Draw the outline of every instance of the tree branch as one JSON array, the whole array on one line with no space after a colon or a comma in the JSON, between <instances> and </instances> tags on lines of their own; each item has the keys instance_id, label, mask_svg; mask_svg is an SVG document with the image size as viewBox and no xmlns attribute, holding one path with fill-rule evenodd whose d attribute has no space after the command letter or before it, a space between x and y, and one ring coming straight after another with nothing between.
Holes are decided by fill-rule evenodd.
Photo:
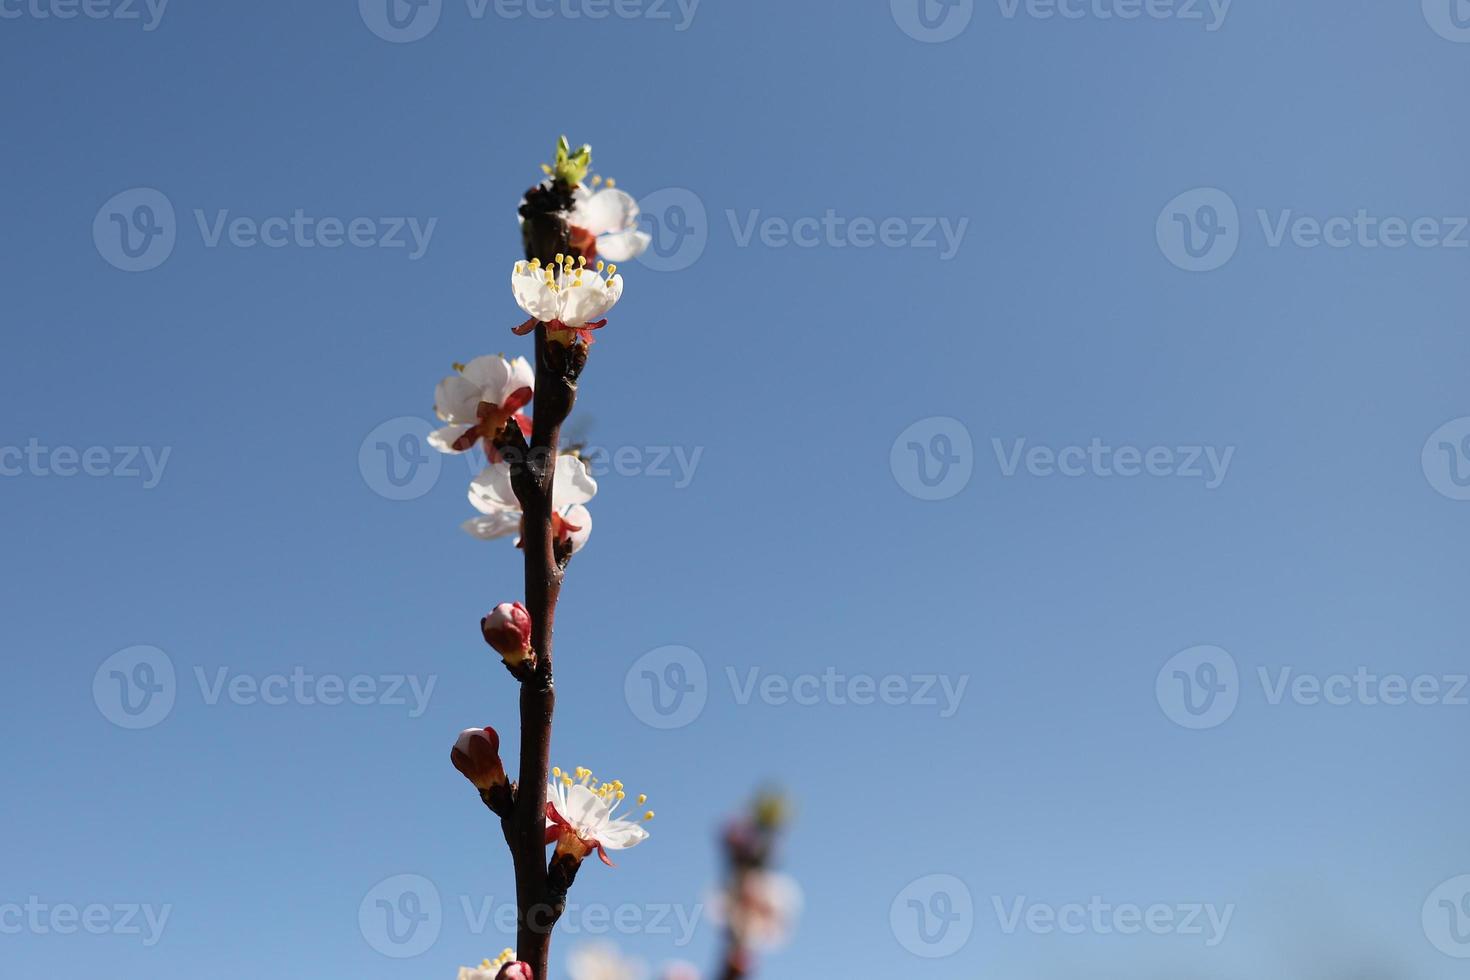
<instances>
[{"instance_id":1,"label":"tree branch","mask_svg":"<svg viewBox=\"0 0 1470 980\"><path fill-rule=\"evenodd\" d=\"M519 778L515 805L505 828L514 861L518 912L517 956L543 978L548 977L550 939L561 905L551 893L546 856L545 817L552 725L555 702L552 647L554 620L563 574L556 555L552 523L555 464L561 428L575 401L577 371L569 371L566 349L549 342L544 324L535 330L536 379L531 440L520 465L512 464L512 482L523 511L522 542L525 565L525 604L531 616L535 668L521 681ZM528 260L537 257L547 264L569 249L569 227L562 212L531 213L523 226Z\"/></svg>"}]
</instances>

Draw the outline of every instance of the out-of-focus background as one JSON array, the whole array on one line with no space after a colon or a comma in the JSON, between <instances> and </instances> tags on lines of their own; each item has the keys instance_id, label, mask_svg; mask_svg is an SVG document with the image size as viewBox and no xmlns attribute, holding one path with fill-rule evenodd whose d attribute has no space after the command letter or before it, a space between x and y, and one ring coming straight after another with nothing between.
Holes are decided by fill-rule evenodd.
<instances>
[{"instance_id":1,"label":"out-of-focus background","mask_svg":"<svg viewBox=\"0 0 1470 980\"><path fill-rule=\"evenodd\" d=\"M514 723L514 690L475 628L490 604L519 597L519 553L460 534L473 463L426 453L433 387L456 360L529 350L507 284L519 247L514 208L562 133L593 144L595 169L639 197L653 241L593 351L573 428L597 464L596 533L572 565L559 617L557 763L620 778L658 810L651 841L581 875L553 957L598 938L648 962L714 962L718 823L765 780L786 785L798 808L780 863L802 883L806 906L794 943L763 960L762 977L1450 979L1470 958L1470 865L1463 758L1470 703L1464 607L1470 539L1469 139L1460 102L1470 75L1470 5L1458 0L801 0L339 0L331 3L0 0L5 147L0 445L0 553L5 554L0 959L11 977L441 978L506 946L512 875L496 826L446 759L460 728Z\"/></svg>"}]
</instances>

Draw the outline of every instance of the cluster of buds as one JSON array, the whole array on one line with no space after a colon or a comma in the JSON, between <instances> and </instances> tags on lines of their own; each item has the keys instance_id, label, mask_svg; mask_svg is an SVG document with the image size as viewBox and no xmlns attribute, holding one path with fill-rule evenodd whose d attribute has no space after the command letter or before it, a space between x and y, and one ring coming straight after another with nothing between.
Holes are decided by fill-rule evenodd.
<instances>
[{"instance_id":1,"label":"cluster of buds","mask_svg":"<svg viewBox=\"0 0 1470 980\"><path fill-rule=\"evenodd\" d=\"M535 655L531 642L532 620L526 607L520 602L500 604L481 620L481 631L486 642L500 654L507 668L517 676L535 669Z\"/></svg>"},{"instance_id":2,"label":"cluster of buds","mask_svg":"<svg viewBox=\"0 0 1470 980\"><path fill-rule=\"evenodd\" d=\"M451 760L456 769L478 789L485 804L498 814L509 812L512 805L511 790L499 752L499 737L495 729L488 726L482 729L467 729L461 733L451 751Z\"/></svg>"}]
</instances>

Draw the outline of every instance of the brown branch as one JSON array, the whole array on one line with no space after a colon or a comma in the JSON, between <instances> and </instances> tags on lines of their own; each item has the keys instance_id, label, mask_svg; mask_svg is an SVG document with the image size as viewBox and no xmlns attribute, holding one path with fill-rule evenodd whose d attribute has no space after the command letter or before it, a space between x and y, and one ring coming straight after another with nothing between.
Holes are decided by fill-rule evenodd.
<instances>
[{"instance_id":1,"label":"brown branch","mask_svg":"<svg viewBox=\"0 0 1470 980\"><path fill-rule=\"evenodd\" d=\"M751 818L735 820L727 828L723 839L727 868L724 946L716 973L717 980L742 980L755 972L754 956L737 924L737 918L741 913L739 907L745 896L749 877L770 867L783 817L779 796L767 793L757 798Z\"/></svg>"},{"instance_id":2,"label":"brown branch","mask_svg":"<svg viewBox=\"0 0 1470 980\"><path fill-rule=\"evenodd\" d=\"M749 975L747 968L747 955L733 929L727 929L726 934L724 955L718 976L720 980L742 980Z\"/></svg>"},{"instance_id":3,"label":"brown branch","mask_svg":"<svg viewBox=\"0 0 1470 980\"><path fill-rule=\"evenodd\" d=\"M555 553L552 519L555 466L560 428L572 409L576 394L576 372L569 370L565 349L548 341L544 324L535 331L536 378L531 439L521 460L512 462L512 482L523 512L522 541L525 565L525 604L531 616L535 668L521 682L519 779L514 810L504 824L514 863L518 912L517 958L531 966L537 978L547 978L551 932L563 904L553 896L548 874L544 828L555 693L553 674L552 641L555 614L563 573ZM562 213L531 213L523 226L528 258L550 263L558 252L567 252L569 227Z\"/></svg>"}]
</instances>

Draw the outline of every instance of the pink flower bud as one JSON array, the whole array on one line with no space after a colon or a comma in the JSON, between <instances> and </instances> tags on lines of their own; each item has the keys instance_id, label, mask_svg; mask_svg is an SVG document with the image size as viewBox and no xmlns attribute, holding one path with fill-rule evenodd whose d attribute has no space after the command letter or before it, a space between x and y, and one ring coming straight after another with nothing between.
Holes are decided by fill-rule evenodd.
<instances>
[{"instance_id":1,"label":"pink flower bud","mask_svg":"<svg viewBox=\"0 0 1470 980\"><path fill-rule=\"evenodd\" d=\"M531 618L525 606L517 602L500 604L481 621L482 633L487 643L500 653L507 664L513 667L519 666L531 653Z\"/></svg>"},{"instance_id":2,"label":"pink flower bud","mask_svg":"<svg viewBox=\"0 0 1470 980\"><path fill-rule=\"evenodd\" d=\"M505 965L498 974L496 980L535 980L534 972L530 966L523 962L513 962Z\"/></svg>"},{"instance_id":3,"label":"pink flower bud","mask_svg":"<svg viewBox=\"0 0 1470 980\"><path fill-rule=\"evenodd\" d=\"M483 729L468 729L461 733L451 752L451 760L455 767L479 789L486 790L506 784L507 780L499 753L499 736L493 728L487 727Z\"/></svg>"}]
</instances>

